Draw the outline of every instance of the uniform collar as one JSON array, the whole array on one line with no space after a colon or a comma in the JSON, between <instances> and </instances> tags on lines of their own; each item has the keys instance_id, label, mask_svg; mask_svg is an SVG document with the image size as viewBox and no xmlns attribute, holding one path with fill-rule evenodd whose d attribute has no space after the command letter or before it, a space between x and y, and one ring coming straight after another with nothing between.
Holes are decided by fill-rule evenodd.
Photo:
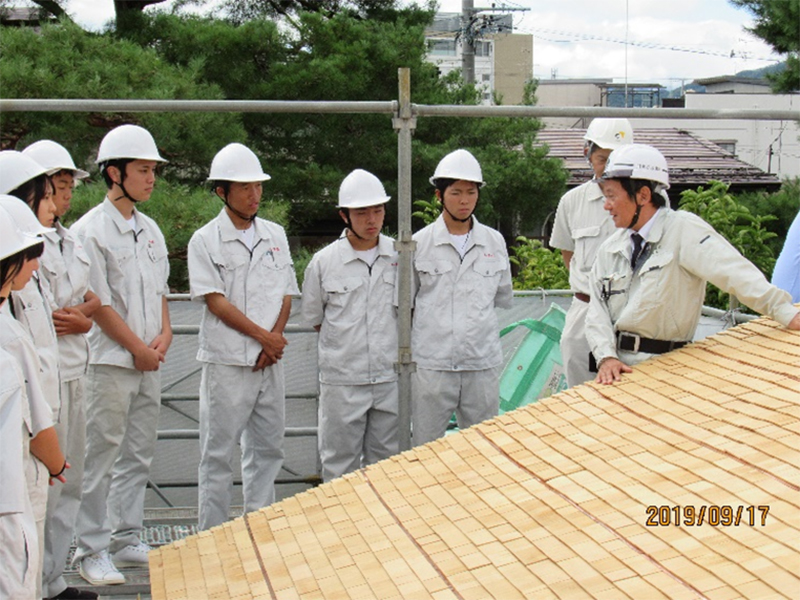
<instances>
[{"instance_id":1,"label":"uniform collar","mask_svg":"<svg viewBox=\"0 0 800 600\"><path fill-rule=\"evenodd\" d=\"M646 224L640 229L639 233L644 240L648 243L657 243L662 238L666 211L672 210L666 207L660 207ZM633 233L630 229L628 233Z\"/></svg>"},{"instance_id":2,"label":"uniform collar","mask_svg":"<svg viewBox=\"0 0 800 600\"><path fill-rule=\"evenodd\" d=\"M663 236L665 223L668 215L672 210L668 207L660 207L651 219L652 224L643 237L648 244L654 244L659 242ZM609 250L614 253L620 253L630 260L631 252L631 235L634 231L628 228L618 230L614 239L609 242Z\"/></svg>"},{"instance_id":3,"label":"uniform collar","mask_svg":"<svg viewBox=\"0 0 800 600\"><path fill-rule=\"evenodd\" d=\"M594 202L595 201L604 200L604 196L602 191L598 183L593 179L586 183L588 183L590 187L587 197L588 201Z\"/></svg>"},{"instance_id":4,"label":"uniform collar","mask_svg":"<svg viewBox=\"0 0 800 600\"><path fill-rule=\"evenodd\" d=\"M224 206L218 216L219 228L222 242L237 241L242 239L242 230L237 229L233 223ZM254 238L264 240L270 239L269 233L258 218L253 220L251 225L254 229Z\"/></svg>"},{"instance_id":5,"label":"uniform collar","mask_svg":"<svg viewBox=\"0 0 800 600\"><path fill-rule=\"evenodd\" d=\"M358 260L358 256L347 238L347 233L348 229L345 228L338 239L340 255L343 263L347 263L354 260ZM378 243L378 256L390 256L393 252L393 247L392 240L383 234L379 234Z\"/></svg>"},{"instance_id":6,"label":"uniform collar","mask_svg":"<svg viewBox=\"0 0 800 600\"><path fill-rule=\"evenodd\" d=\"M435 245L449 245L452 241L451 236L444 221L443 215L440 215L433 224L433 237ZM487 246L487 234L485 229L473 214L473 225L471 231L471 240L474 245Z\"/></svg>"},{"instance_id":7,"label":"uniform collar","mask_svg":"<svg viewBox=\"0 0 800 600\"><path fill-rule=\"evenodd\" d=\"M118 229L119 233L123 234L130 233L135 235L137 232L133 231L128 222L122 214L108 197L106 196L102 205L102 209L108 214ZM140 218L139 212L135 207L132 212L136 219L136 224L139 229L142 229L142 221Z\"/></svg>"}]
</instances>

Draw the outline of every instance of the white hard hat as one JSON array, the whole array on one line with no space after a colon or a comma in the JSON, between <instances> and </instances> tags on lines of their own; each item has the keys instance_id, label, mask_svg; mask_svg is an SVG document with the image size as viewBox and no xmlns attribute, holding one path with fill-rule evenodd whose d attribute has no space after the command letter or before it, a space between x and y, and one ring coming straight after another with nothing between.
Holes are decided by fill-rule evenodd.
<instances>
[{"instance_id":1,"label":"white hard hat","mask_svg":"<svg viewBox=\"0 0 800 600\"><path fill-rule=\"evenodd\" d=\"M633 143L633 130L628 120L624 118L596 118L590 124L584 136L585 140L594 144L603 149L607 149L614 150L622 146Z\"/></svg>"},{"instance_id":2,"label":"white hard hat","mask_svg":"<svg viewBox=\"0 0 800 600\"><path fill-rule=\"evenodd\" d=\"M636 144L630 144L615 150L611 153L606 164L602 179L608 179L627 178L652 181L660 185L659 191L669 189L669 173L666 160L660 151L650 145Z\"/></svg>"},{"instance_id":3,"label":"white hard hat","mask_svg":"<svg viewBox=\"0 0 800 600\"><path fill-rule=\"evenodd\" d=\"M259 159L252 150L240 143L230 143L217 153L212 161L208 181L229 181L245 183L249 182L266 181L272 178L263 171Z\"/></svg>"},{"instance_id":4,"label":"white hard hat","mask_svg":"<svg viewBox=\"0 0 800 600\"><path fill-rule=\"evenodd\" d=\"M115 159L144 160L162 162L167 162L159 153L155 142L149 131L137 125L125 124L110 130L104 137L99 146L96 162L101 163Z\"/></svg>"},{"instance_id":5,"label":"white hard hat","mask_svg":"<svg viewBox=\"0 0 800 600\"><path fill-rule=\"evenodd\" d=\"M362 169L355 169L343 180L339 190L338 199L338 207L354 209L384 204L390 200L390 196L387 196L383 185L376 176Z\"/></svg>"},{"instance_id":6,"label":"white hard hat","mask_svg":"<svg viewBox=\"0 0 800 600\"><path fill-rule=\"evenodd\" d=\"M35 236L54 231L54 229L45 227L40 223L37 217L27 203L20 199L14 196L4 194L0 196L0 205L14 221L17 227L22 233Z\"/></svg>"},{"instance_id":7,"label":"white hard hat","mask_svg":"<svg viewBox=\"0 0 800 600\"><path fill-rule=\"evenodd\" d=\"M484 185L481 168L477 160L469 151L463 149L459 149L450 153L440 160L437 166L434 174L429 180L434 186L436 180L441 178L468 181L477 183L480 187Z\"/></svg>"},{"instance_id":8,"label":"white hard hat","mask_svg":"<svg viewBox=\"0 0 800 600\"><path fill-rule=\"evenodd\" d=\"M23 150L23 154L31 157L42 166L47 169L49 173L55 173L62 170L67 170L72 171L76 179L83 179L89 176L88 172L76 167L70 153L60 144L51 140L41 140L32 144Z\"/></svg>"},{"instance_id":9,"label":"white hard hat","mask_svg":"<svg viewBox=\"0 0 800 600\"><path fill-rule=\"evenodd\" d=\"M0 260L7 258L37 244L42 242L43 240L37 236L30 234L23 233L18 227L14 218L5 209L1 202L0 205ZM12 196L0 195L0 201L4 198L10 198L17 202L21 202Z\"/></svg>"},{"instance_id":10,"label":"white hard hat","mask_svg":"<svg viewBox=\"0 0 800 600\"><path fill-rule=\"evenodd\" d=\"M49 171L32 158L14 150L6 150L0 152L0 194L6 194L11 191L16 189L23 184L41 175L49 173Z\"/></svg>"}]
</instances>

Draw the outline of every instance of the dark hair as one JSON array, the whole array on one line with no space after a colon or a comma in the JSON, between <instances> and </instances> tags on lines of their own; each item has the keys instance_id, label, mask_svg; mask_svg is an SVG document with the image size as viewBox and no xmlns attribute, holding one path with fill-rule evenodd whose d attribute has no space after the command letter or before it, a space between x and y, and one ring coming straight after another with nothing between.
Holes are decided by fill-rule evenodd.
<instances>
[{"instance_id":1,"label":"dark hair","mask_svg":"<svg viewBox=\"0 0 800 600\"><path fill-rule=\"evenodd\" d=\"M660 194L655 191L656 185L653 181L627 178L620 178L622 179L617 179L630 198L635 201L636 196L640 190L646 187L651 190L651 202L655 208L659 208L666 205L666 199Z\"/></svg>"},{"instance_id":2,"label":"dark hair","mask_svg":"<svg viewBox=\"0 0 800 600\"><path fill-rule=\"evenodd\" d=\"M448 178L438 178L434 180L435 187L439 192L443 199L443 197L447 188L459 181L458 179ZM476 182L471 182L475 184L480 194L480 185Z\"/></svg>"},{"instance_id":3,"label":"dark hair","mask_svg":"<svg viewBox=\"0 0 800 600\"><path fill-rule=\"evenodd\" d=\"M117 159L111 159L106 161L100 166L100 170L108 189L112 189L114 182L108 174L108 168L112 166L118 168L121 174L121 182L123 183L126 176L126 166L134 159L122 158Z\"/></svg>"},{"instance_id":4,"label":"dark hair","mask_svg":"<svg viewBox=\"0 0 800 600\"><path fill-rule=\"evenodd\" d=\"M39 206L42 200L46 195L48 186L53 186L52 182L47 174L42 174L26 182L9 192L9 194L15 196L25 202L38 218L38 212Z\"/></svg>"},{"instance_id":5,"label":"dark hair","mask_svg":"<svg viewBox=\"0 0 800 600\"><path fill-rule=\"evenodd\" d=\"M21 270L25 262L31 260L39 258L44 253L44 242L40 242L28 248L22 250L12 255L0 260L0 287L4 286L9 281L13 279Z\"/></svg>"},{"instance_id":6,"label":"dark hair","mask_svg":"<svg viewBox=\"0 0 800 600\"><path fill-rule=\"evenodd\" d=\"M232 182L228 180L214 180L211 182L212 190L216 195L216 189L222 186L225 197L227 197L230 191L231 184Z\"/></svg>"},{"instance_id":7,"label":"dark hair","mask_svg":"<svg viewBox=\"0 0 800 600\"><path fill-rule=\"evenodd\" d=\"M71 175L74 179L76 171L72 169L67 168L63 168L56 172L51 175L51 178L56 176L63 175Z\"/></svg>"}]
</instances>

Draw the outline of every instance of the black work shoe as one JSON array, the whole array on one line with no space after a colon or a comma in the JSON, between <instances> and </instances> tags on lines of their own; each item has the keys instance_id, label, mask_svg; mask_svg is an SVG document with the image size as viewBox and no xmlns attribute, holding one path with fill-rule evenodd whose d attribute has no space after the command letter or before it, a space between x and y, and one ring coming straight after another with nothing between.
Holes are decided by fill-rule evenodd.
<instances>
[{"instance_id":1,"label":"black work shoe","mask_svg":"<svg viewBox=\"0 0 800 600\"><path fill-rule=\"evenodd\" d=\"M45 600L95 600L98 598L98 594L94 592L81 590L73 587L68 587L57 595Z\"/></svg>"}]
</instances>

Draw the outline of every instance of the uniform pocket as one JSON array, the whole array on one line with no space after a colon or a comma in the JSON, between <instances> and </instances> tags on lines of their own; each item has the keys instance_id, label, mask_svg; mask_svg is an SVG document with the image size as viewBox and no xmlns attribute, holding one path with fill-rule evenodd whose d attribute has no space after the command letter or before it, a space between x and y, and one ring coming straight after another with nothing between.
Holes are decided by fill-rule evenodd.
<instances>
[{"instance_id":1,"label":"uniform pocket","mask_svg":"<svg viewBox=\"0 0 800 600\"><path fill-rule=\"evenodd\" d=\"M576 263L580 270L586 272L590 271L597 253L598 248L601 244L601 227L597 225L574 230L575 244L575 254L579 262Z\"/></svg>"}]
</instances>

